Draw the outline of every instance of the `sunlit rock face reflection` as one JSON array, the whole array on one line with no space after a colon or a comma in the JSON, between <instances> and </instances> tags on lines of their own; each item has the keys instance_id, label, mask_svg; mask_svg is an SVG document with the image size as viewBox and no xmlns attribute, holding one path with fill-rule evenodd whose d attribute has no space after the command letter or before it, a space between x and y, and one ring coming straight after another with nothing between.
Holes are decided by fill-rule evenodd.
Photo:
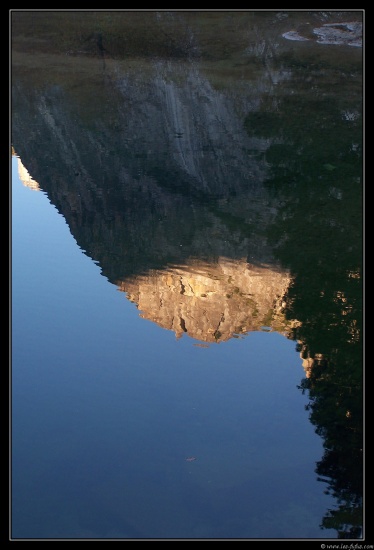
<instances>
[{"instance_id":1,"label":"sunlit rock face reflection","mask_svg":"<svg viewBox=\"0 0 374 550\"><path fill-rule=\"evenodd\" d=\"M20 158L17 159L18 167L18 171L19 177L23 184L27 187L31 189L36 191L40 191L40 188L38 182L37 182L32 178L27 170L23 164Z\"/></svg>"},{"instance_id":2,"label":"sunlit rock face reflection","mask_svg":"<svg viewBox=\"0 0 374 550\"><path fill-rule=\"evenodd\" d=\"M283 270L268 266L257 266L249 264L243 260L234 261L226 258L219 258L215 263L204 263L197 261L192 261L187 264L168 268L163 271L154 271L128 279L120 284L119 288L127 293L128 299L135 303L141 312L141 316L156 323L166 329L173 330L178 338L185 334L195 339L205 342L221 342L253 330L270 329L285 331L287 326L283 313L283 299L290 281L289 275Z\"/></svg>"}]
</instances>

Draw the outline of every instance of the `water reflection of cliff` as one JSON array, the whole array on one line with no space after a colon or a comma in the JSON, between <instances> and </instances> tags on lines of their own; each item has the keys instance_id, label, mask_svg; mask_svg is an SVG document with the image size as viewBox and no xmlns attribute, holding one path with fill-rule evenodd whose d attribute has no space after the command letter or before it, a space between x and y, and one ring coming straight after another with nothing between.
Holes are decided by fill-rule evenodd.
<instances>
[{"instance_id":1,"label":"water reflection of cliff","mask_svg":"<svg viewBox=\"0 0 374 550\"><path fill-rule=\"evenodd\" d=\"M35 191L40 191L39 183L35 181L30 175L27 170L22 163L21 159L19 157L18 159L18 171L19 177L23 184L30 189L34 190Z\"/></svg>"},{"instance_id":2,"label":"water reflection of cliff","mask_svg":"<svg viewBox=\"0 0 374 550\"><path fill-rule=\"evenodd\" d=\"M309 396L310 419L325 442L325 453L315 470L339 503L336 509L327 511L321 525L336 529L340 537L359 537L362 526L362 230L361 226L362 126L362 64L357 47L320 44L314 50L310 41L293 42L282 38L282 33L295 29L304 37L310 21L300 28L290 24L292 15L262 13L257 16L214 15L219 28L227 32L226 40L202 36L204 25L178 24L184 15L161 14L149 20L153 38L140 44L139 34L131 34L125 55L116 50L117 37L86 33L62 37L64 56L48 51L48 40L38 46L43 49L42 64L28 50L24 37L13 52L12 113L12 141L25 167L64 216L78 245L101 266L103 275L126 292L145 317L178 334L187 334L203 342L219 342L265 325L283 331L296 341L307 371L301 387ZM330 12L304 16L320 23L335 22ZM352 21L352 15L337 14L339 21Z\"/></svg>"},{"instance_id":3,"label":"water reflection of cliff","mask_svg":"<svg viewBox=\"0 0 374 550\"><path fill-rule=\"evenodd\" d=\"M105 277L126 291L146 317L181 334L185 332L203 341L220 341L267 324L284 331L285 327L280 321L282 299L289 282L289 275L276 260L265 233L277 211L277 202L272 200L263 183L266 170L263 154L269 146L269 140L247 135L243 118L258 102L261 95L272 86L272 79L264 80L261 70L249 88L235 78L224 90L214 87L201 69L187 57L184 61L160 60L143 61L106 59L104 66L101 59L68 55L62 61L63 71L53 72L54 58L48 74L42 66L35 86L30 86L30 57L15 51L13 89L13 143L24 164L65 218L80 247L99 264ZM157 292L163 295L161 307Z\"/></svg>"},{"instance_id":4,"label":"water reflection of cliff","mask_svg":"<svg viewBox=\"0 0 374 550\"><path fill-rule=\"evenodd\" d=\"M120 284L120 289L126 291L129 299L136 303L141 312L141 316L155 322L166 329L173 330L178 338L187 333L191 337L204 342L221 342L233 337L238 337L252 330L269 330L269 326L283 332L294 326L295 322L286 322L283 313L284 304L283 299L289 283L289 278L286 273L273 268L251 265L244 261L219 258L215 263L204 263L193 261L181 266L176 266L160 271L154 271L128 279Z\"/></svg>"}]
</instances>

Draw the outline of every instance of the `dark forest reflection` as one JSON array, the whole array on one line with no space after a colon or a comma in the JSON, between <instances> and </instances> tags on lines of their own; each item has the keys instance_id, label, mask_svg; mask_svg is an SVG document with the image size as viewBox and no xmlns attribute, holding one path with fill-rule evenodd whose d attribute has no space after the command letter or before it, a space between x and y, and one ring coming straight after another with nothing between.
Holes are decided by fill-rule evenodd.
<instances>
[{"instance_id":1,"label":"dark forest reflection","mask_svg":"<svg viewBox=\"0 0 374 550\"><path fill-rule=\"evenodd\" d=\"M339 42L341 26L334 27L333 39L317 44L311 28L360 19L360 13L180 13L74 14L33 13L30 29L30 15L13 13L12 88L12 145L27 171L63 215L80 248L100 266L104 276L136 303L143 316L180 335L186 334L202 342L216 343L262 328L277 330L293 340L303 359L306 375L299 388L309 396L310 421L324 441L325 453L316 466L317 475L337 501L337 509L327 511L321 522L322 528L335 529L339 538L360 538L362 526L363 445L362 428L362 54L357 36ZM289 31L297 31L306 40L282 38ZM64 32L55 30L60 16L68 23ZM209 27L212 18L220 31L214 35ZM33 31L45 39L32 42ZM119 34L121 24L128 32Z\"/></svg>"}]
</instances>

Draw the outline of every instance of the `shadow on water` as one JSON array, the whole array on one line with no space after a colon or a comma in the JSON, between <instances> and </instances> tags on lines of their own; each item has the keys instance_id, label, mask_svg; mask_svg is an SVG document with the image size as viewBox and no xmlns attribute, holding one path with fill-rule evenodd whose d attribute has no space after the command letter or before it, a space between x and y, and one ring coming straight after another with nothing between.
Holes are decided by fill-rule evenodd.
<instances>
[{"instance_id":1,"label":"shadow on water","mask_svg":"<svg viewBox=\"0 0 374 550\"><path fill-rule=\"evenodd\" d=\"M136 303L143 316L181 336L186 333L202 342L219 342L263 327L282 332L295 342L306 372L299 388L309 396L310 421L324 442L324 454L315 471L339 505L324 515L321 528L335 529L339 538L360 538L362 530L362 429L362 54L358 40L342 22L360 21L361 13L305 12L180 13L172 12L83 14L14 12L12 18L12 144L28 179L41 187L64 217L80 248L100 266L103 275Z\"/></svg>"}]
</instances>

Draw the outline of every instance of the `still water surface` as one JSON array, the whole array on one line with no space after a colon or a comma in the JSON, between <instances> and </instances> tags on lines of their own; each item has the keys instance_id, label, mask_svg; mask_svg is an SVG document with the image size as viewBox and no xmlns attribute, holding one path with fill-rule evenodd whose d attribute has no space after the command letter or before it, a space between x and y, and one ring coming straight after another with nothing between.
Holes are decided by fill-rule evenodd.
<instances>
[{"instance_id":1,"label":"still water surface","mask_svg":"<svg viewBox=\"0 0 374 550\"><path fill-rule=\"evenodd\" d=\"M12 446L11 535L13 539L227 538L270 539L359 538L363 536L362 499L362 59L359 12L134 13L13 12L12 19Z\"/></svg>"}]
</instances>

